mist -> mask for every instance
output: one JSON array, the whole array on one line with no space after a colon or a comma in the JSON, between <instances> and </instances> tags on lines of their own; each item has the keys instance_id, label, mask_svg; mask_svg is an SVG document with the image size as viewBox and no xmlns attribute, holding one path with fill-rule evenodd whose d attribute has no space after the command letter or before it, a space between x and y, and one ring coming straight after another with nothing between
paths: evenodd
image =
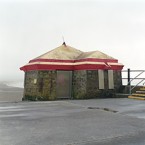
<instances>
[{"instance_id":1,"label":"mist","mask_svg":"<svg viewBox=\"0 0 145 145\"><path fill-rule=\"evenodd\" d=\"M80 0L76 1L70 0L64 0L56 1L58 0L41 1L37 0L23 1L24 0L16 1L13 0L9 1L0 1L0 69L0 81L14 81L23 82L24 76L24 72L19 70L19 68L27 63L32 59L57 47L63 43L62 36L64 37L66 44L81 50L84 51L89 51L98 50L107 54L119 60L119 62L124 64L124 69L130 68L133 69L144 69L144 65L145 59L144 55L145 41L145 2L141 0L115 0L86 0L84 1Z\"/></svg>"}]
</instances>

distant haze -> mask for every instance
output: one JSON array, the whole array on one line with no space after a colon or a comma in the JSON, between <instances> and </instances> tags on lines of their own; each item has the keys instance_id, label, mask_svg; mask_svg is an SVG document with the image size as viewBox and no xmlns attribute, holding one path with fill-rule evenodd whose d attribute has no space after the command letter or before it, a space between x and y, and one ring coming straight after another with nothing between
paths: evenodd
<instances>
[{"instance_id":1,"label":"distant haze","mask_svg":"<svg viewBox=\"0 0 145 145\"><path fill-rule=\"evenodd\" d=\"M67 44L83 51L88 51L99 50L117 59L126 66L124 68L139 69L145 69L145 58L144 54L145 46L145 0L0 0L0 81L23 81L24 73L18 69L30 60L61 45L63 41L61 36L63 36Z\"/></svg>"}]
</instances>

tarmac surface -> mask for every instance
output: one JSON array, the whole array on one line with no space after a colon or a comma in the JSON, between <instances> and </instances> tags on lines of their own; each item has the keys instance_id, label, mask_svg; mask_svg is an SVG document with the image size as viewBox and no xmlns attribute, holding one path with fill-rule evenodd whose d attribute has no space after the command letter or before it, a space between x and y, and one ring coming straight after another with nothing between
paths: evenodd
<instances>
[{"instance_id":1,"label":"tarmac surface","mask_svg":"<svg viewBox=\"0 0 145 145\"><path fill-rule=\"evenodd\" d=\"M145 145L145 101L136 100L124 98L122 99L104 99L82 100L66 100L60 101L38 102L0 102L0 145Z\"/></svg>"}]
</instances>

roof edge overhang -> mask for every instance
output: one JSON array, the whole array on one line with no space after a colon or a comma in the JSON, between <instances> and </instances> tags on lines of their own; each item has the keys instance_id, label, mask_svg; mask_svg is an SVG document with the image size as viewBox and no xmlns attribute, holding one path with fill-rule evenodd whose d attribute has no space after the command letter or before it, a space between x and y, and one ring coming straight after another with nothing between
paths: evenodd
<instances>
[{"instance_id":1,"label":"roof edge overhang","mask_svg":"<svg viewBox=\"0 0 145 145\"><path fill-rule=\"evenodd\" d=\"M29 63L26 65L20 68L20 70L22 70L26 72L26 71L39 70L64 70L68 71L72 70L70 71L77 70L95 70L99 69L106 70L122 70L124 66L121 64L117 62L104 62L92 61L88 61L72 62L50 62L52 61L46 62L46 61L44 62L33 62Z\"/></svg>"}]
</instances>

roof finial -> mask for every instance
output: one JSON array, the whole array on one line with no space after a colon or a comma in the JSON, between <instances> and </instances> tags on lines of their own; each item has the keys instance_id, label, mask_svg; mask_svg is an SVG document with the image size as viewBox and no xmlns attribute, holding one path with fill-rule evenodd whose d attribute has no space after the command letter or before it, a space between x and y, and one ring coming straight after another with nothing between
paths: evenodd
<instances>
[{"instance_id":1,"label":"roof finial","mask_svg":"<svg viewBox=\"0 0 145 145\"><path fill-rule=\"evenodd\" d=\"M66 44L63 36L62 35L63 43L62 45L66 46Z\"/></svg>"}]
</instances>

